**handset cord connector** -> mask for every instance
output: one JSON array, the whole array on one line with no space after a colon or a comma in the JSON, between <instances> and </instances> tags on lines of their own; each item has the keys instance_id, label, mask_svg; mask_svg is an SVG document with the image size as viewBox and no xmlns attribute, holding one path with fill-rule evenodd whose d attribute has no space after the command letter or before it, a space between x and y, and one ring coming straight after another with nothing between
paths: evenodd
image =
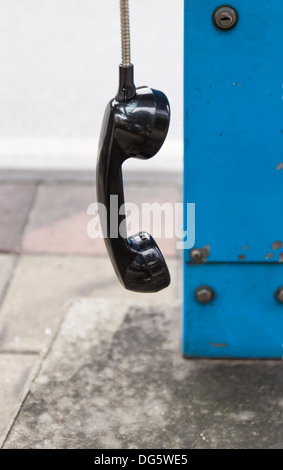
<instances>
[{"instance_id":1,"label":"handset cord connector","mask_svg":"<svg viewBox=\"0 0 283 470\"><path fill-rule=\"evenodd\" d=\"M120 7L121 29L122 62L119 68L119 85L118 92L116 96L116 100L120 102L129 100L135 96L136 91L134 83L134 72L133 65L131 64L130 41L130 35L129 12L129 0L120 0Z\"/></svg>"}]
</instances>

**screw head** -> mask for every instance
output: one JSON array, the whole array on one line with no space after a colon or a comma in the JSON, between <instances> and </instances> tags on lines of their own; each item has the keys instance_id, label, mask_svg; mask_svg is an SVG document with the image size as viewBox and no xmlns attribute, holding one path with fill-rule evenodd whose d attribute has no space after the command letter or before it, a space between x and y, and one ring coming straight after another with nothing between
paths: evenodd
<instances>
[{"instance_id":1,"label":"screw head","mask_svg":"<svg viewBox=\"0 0 283 470\"><path fill-rule=\"evenodd\" d=\"M226 31L231 29L235 27L238 21L238 13L233 7L224 5L224 6L219 7L214 11L213 16L213 22L214 24L218 29Z\"/></svg>"},{"instance_id":2,"label":"screw head","mask_svg":"<svg viewBox=\"0 0 283 470\"><path fill-rule=\"evenodd\" d=\"M192 251L191 249L190 255L191 259L196 262L199 261L201 261L203 257L203 251L201 249L195 248Z\"/></svg>"},{"instance_id":3,"label":"screw head","mask_svg":"<svg viewBox=\"0 0 283 470\"><path fill-rule=\"evenodd\" d=\"M281 287L276 291L275 296L276 298L279 303L283 304L283 287Z\"/></svg>"},{"instance_id":4,"label":"screw head","mask_svg":"<svg viewBox=\"0 0 283 470\"><path fill-rule=\"evenodd\" d=\"M214 290L211 287L207 286L199 286L195 291L195 297L198 302L202 304L206 304L210 302L214 299L216 295Z\"/></svg>"}]
</instances>

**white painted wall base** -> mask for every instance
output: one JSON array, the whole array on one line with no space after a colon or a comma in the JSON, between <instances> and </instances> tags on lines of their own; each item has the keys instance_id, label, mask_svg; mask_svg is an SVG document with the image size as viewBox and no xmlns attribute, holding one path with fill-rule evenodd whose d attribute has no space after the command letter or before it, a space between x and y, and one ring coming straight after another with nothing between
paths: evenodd
<instances>
[{"instance_id":1,"label":"white painted wall base","mask_svg":"<svg viewBox=\"0 0 283 470\"><path fill-rule=\"evenodd\" d=\"M96 165L96 160L98 144L98 139L93 138L51 137L4 137L0 137L0 169L19 169L32 170L36 169L59 170L94 170ZM182 172L183 149L183 145L182 141L174 140L167 140L157 155L148 161L144 161L136 159L132 159L124 163L125 170L144 171L157 171L168 172L173 171Z\"/></svg>"}]
</instances>

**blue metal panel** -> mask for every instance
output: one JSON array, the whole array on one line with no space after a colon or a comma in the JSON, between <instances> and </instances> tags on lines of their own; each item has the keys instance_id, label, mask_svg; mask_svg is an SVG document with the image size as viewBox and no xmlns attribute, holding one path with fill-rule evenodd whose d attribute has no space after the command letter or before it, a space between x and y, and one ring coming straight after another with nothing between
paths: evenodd
<instances>
[{"instance_id":1,"label":"blue metal panel","mask_svg":"<svg viewBox=\"0 0 283 470\"><path fill-rule=\"evenodd\" d=\"M217 30L210 19L214 9L222 3L212 0L187 0L185 13L185 196L187 201L196 202L196 246L210 245L210 261L237 261L240 256L245 256L247 262L252 261L272 262L279 260L279 250L272 250L273 242L283 240L283 103L282 99L283 65L283 2L276 0L236 0L232 3L239 13L239 22L232 31Z\"/></svg>"},{"instance_id":2,"label":"blue metal panel","mask_svg":"<svg viewBox=\"0 0 283 470\"><path fill-rule=\"evenodd\" d=\"M278 264L244 264L237 263L229 264L223 263L215 264L210 263L200 266L185 266L185 280L186 284L185 297L186 313L184 317L184 341L183 348L185 355L203 357L281 358L283 354L283 307L275 298L274 293L282 283L282 267ZM215 301L203 306L194 299L194 291L199 285L212 285L216 293Z\"/></svg>"},{"instance_id":3,"label":"blue metal panel","mask_svg":"<svg viewBox=\"0 0 283 470\"><path fill-rule=\"evenodd\" d=\"M184 202L194 202L196 206L196 247L209 246L210 254L206 262L198 266L190 265L189 249L184 252L184 332L183 355L221 357L281 357L283 338L283 307L274 298L275 290L283 284L283 246L283 52L283 2L278 0L233 0L232 5L239 13L238 25L230 31L220 31L213 25L211 17L214 9L224 3L211 0L185 0L185 7L184 108L185 144L184 179ZM216 290L216 298L212 303L205 305L198 304L193 296L195 288L206 283Z\"/></svg>"}]
</instances>

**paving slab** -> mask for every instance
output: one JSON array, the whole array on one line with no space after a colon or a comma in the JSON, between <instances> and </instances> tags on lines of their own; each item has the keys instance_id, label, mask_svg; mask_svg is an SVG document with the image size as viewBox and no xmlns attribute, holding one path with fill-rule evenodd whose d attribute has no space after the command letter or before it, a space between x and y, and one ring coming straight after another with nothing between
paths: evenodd
<instances>
[{"instance_id":1,"label":"paving slab","mask_svg":"<svg viewBox=\"0 0 283 470\"><path fill-rule=\"evenodd\" d=\"M14 264L15 260L14 256L1 254L0 257L0 301L1 301L8 282L10 277L12 274Z\"/></svg>"},{"instance_id":2,"label":"paving slab","mask_svg":"<svg viewBox=\"0 0 283 470\"><path fill-rule=\"evenodd\" d=\"M90 448L94 449L123 448L149 449L164 448L188 449L199 448L283 448L283 388L282 361L198 360L184 359L181 354L180 343L181 330L180 305L167 303L156 306L136 306L127 301L103 299L80 299L72 305L43 365L33 384L17 418L4 444L4 448Z\"/></svg>"},{"instance_id":3,"label":"paving slab","mask_svg":"<svg viewBox=\"0 0 283 470\"><path fill-rule=\"evenodd\" d=\"M32 183L28 184L15 183L11 184L7 183L8 184L1 184L0 189L0 252L19 252L21 248L21 241L22 235L27 219L29 213L32 206L36 190L36 185Z\"/></svg>"},{"instance_id":4,"label":"paving slab","mask_svg":"<svg viewBox=\"0 0 283 470\"><path fill-rule=\"evenodd\" d=\"M87 235L87 227L95 215L87 215L87 209L96 199L94 184L90 185L84 184L44 184L39 187L36 203L31 215L25 234L23 245L24 251L31 253L78 254L107 256L104 240L100 238L92 239ZM134 188L130 186L127 190L127 201L132 201L140 208L143 203L149 202L163 204L167 202L175 203L180 200L180 190L173 185L156 184L147 185L140 182ZM156 238L165 256L176 256L176 245L174 237L170 238L165 237L165 229L169 230L173 222L163 216L160 220L161 235ZM138 226L136 233L141 229L151 231L150 227L139 225L139 219L132 217L133 225ZM174 236L176 227L172 227Z\"/></svg>"},{"instance_id":5,"label":"paving slab","mask_svg":"<svg viewBox=\"0 0 283 470\"><path fill-rule=\"evenodd\" d=\"M10 418L20 399L22 390L31 372L37 358L38 357L33 355L13 354L0 354L0 435L2 434Z\"/></svg>"},{"instance_id":6,"label":"paving slab","mask_svg":"<svg viewBox=\"0 0 283 470\"><path fill-rule=\"evenodd\" d=\"M23 251L35 253L76 254L89 254L106 253L103 240L92 241L87 234L87 225L90 219L87 215L87 208L95 199L95 190L94 186L73 184L69 185L59 184L53 185L41 185L38 191L37 200L31 215L30 219L23 242Z\"/></svg>"},{"instance_id":7,"label":"paving slab","mask_svg":"<svg viewBox=\"0 0 283 470\"><path fill-rule=\"evenodd\" d=\"M50 339L50 335L56 331L64 312L64 305L73 299L80 297L91 297L95 298L99 296L110 297L117 296L130 299L136 303L146 302L155 303L162 301L170 301L180 295L181 284L179 279L181 269L178 261L173 259L169 260L168 265L171 272L172 281L170 287L164 291L154 294L139 294L126 291L118 281L108 258L77 256L68 257L64 256L38 256L26 255L21 257L5 297L0 313L0 351L35 352L40 352Z\"/></svg>"}]
</instances>

